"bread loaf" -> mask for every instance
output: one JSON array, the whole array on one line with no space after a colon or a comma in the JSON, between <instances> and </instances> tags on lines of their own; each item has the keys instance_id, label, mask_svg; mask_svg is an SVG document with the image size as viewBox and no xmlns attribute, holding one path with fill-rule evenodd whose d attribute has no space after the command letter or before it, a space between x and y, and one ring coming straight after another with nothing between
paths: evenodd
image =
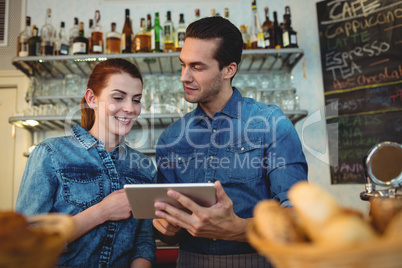
<instances>
[{"instance_id":1,"label":"bread loaf","mask_svg":"<svg viewBox=\"0 0 402 268\"><path fill-rule=\"evenodd\" d=\"M340 214L333 217L324 224L322 229L316 237L315 241L316 243L324 246L339 247L347 246L365 242L370 242L378 238L378 236L375 232L373 228L362 218L356 215L350 214Z\"/></svg>"},{"instance_id":2,"label":"bread loaf","mask_svg":"<svg viewBox=\"0 0 402 268\"><path fill-rule=\"evenodd\" d=\"M264 200L259 202L256 206L254 210L254 221L257 231L262 237L271 243L285 244L290 243L300 242L304 240L303 234L299 232L300 228L299 230L295 221L292 217L288 208L282 207L277 201L273 200Z\"/></svg>"},{"instance_id":3,"label":"bread loaf","mask_svg":"<svg viewBox=\"0 0 402 268\"><path fill-rule=\"evenodd\" d=\"M302 181L294 185L289 191L288 195L289 199L293 205L296 212L299 217L303 227L311 239L316 239L319 235L319 233L327 222L327 221L336 216L342 214L342 208L337 203L335 198L315 184L311 184L306 181Z\"/></svg>"}]
</instances>

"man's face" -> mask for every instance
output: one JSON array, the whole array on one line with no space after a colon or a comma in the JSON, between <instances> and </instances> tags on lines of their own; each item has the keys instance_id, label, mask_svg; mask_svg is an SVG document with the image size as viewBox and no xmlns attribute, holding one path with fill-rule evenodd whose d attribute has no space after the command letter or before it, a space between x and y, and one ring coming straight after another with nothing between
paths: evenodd
<instances>
[{"instance_id":1,"label":"man's face","mask_svg":"<svg viewBox=\"0 0 402 268\"><path fill-rule=\"evenodd\" d=\"M180 54L180 60L182 64L182 68L181 81L183 84L186 102L206 104L216 101L221 91L223 76L217 60L212 57L217 47L218 43L217 39L210 39L206 40L194 38L186 38Z\"/></svg>"}]
</instances>

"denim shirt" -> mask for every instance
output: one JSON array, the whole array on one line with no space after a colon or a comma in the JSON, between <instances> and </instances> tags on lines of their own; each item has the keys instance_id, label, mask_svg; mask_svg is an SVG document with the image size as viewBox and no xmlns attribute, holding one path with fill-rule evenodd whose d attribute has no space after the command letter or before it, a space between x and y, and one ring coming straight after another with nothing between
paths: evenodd
<instances>
[{"instance_id":1,"label":"denim shirt","mask_svg":"<svg viewBox=\"0 0 402 268\"><path fill-rule=\"evenodd\" d=\"M48 139L38 145L29 157L22 180L17 200L16 210L26 215L54 212L75 215L98 203L112 192L123 188L124 184L154 183L156 179L156 171L151 159L126 145L123 137L121 144L110 153L105 150L103 143L95 138L79 125L75 125L72 130L72 135L68 136ZM71 267L109 267L126 265L136 258L144 258L153 262L155 258L155 244L152 227L152 221L136 219L132 216L126 220L114 221L108 221L96 227L68 245L59 260L59 265Z\"/></svg>"},{"instance_id":2,"label":"denim shirt","mask_svg":"<svg viewBox=\"0 0 402 268\"><path fill-rule=\"evenodd\" d=\"M159 138L156 153L156 160L158 167L158 183L207 182L220 181L227 195L232 199L234 212L241 218L251 218L253 214L253 208L261 199L276 199L284 206L290 206L287 196L287 192L294 183L307 179L307 165L298 135L293 125L286 115L276 105L266 105L249 98L242 97L239 91L233 87L233 95L222 111L218 112L211 118L203 112L200 106L169 126ZM193 253L213 255L223 255L251 253L256 251L247 243L193 237L186 232L184 237L179 243L180 249Z\"/></svg>"}]
</instances>

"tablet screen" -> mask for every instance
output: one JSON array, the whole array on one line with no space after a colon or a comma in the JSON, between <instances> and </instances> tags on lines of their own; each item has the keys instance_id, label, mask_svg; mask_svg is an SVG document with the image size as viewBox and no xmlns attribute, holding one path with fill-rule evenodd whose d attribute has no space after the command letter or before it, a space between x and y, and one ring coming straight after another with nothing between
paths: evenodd
<instances>
[{"instance_id":1,"label":"tablet screen","mask_svg":"<svg viewBox=\"0 0 402 268\"><path fill-rule=\"evenodd\" d=\"M188 197L201 206L208 207L216 203L215 188L215 183L179 183L177 184L173 183L171 184L126 184L124 188L133 213L133 216L138 219L149 219L156 218L154 204L157 201L165 202L173 206L186 210L182 205L167 195L167 191L170 189L177 191Z\"/></svg>"}]
</instances>

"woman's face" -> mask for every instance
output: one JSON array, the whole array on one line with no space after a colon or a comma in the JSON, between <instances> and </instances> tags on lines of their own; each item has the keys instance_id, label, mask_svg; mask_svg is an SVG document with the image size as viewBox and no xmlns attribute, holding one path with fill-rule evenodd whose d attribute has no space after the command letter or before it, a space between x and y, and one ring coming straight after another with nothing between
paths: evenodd
<instances>
[{"instance_id":1,"label":"woman's face","mask_svg":"<svg viewBox=\"0 0 402 268\"><path fill-rule=\"evenodd\" d=\"M129 133L141 111L142 83L140 79L132 77L126 73L121 74L114 74L109 77L107 85L101 92L99 96L94 96L95 106L95 121L90 133L107 144L115 143L116 141L120 141L121 137Z\"/></svg>"}]
</instances>

